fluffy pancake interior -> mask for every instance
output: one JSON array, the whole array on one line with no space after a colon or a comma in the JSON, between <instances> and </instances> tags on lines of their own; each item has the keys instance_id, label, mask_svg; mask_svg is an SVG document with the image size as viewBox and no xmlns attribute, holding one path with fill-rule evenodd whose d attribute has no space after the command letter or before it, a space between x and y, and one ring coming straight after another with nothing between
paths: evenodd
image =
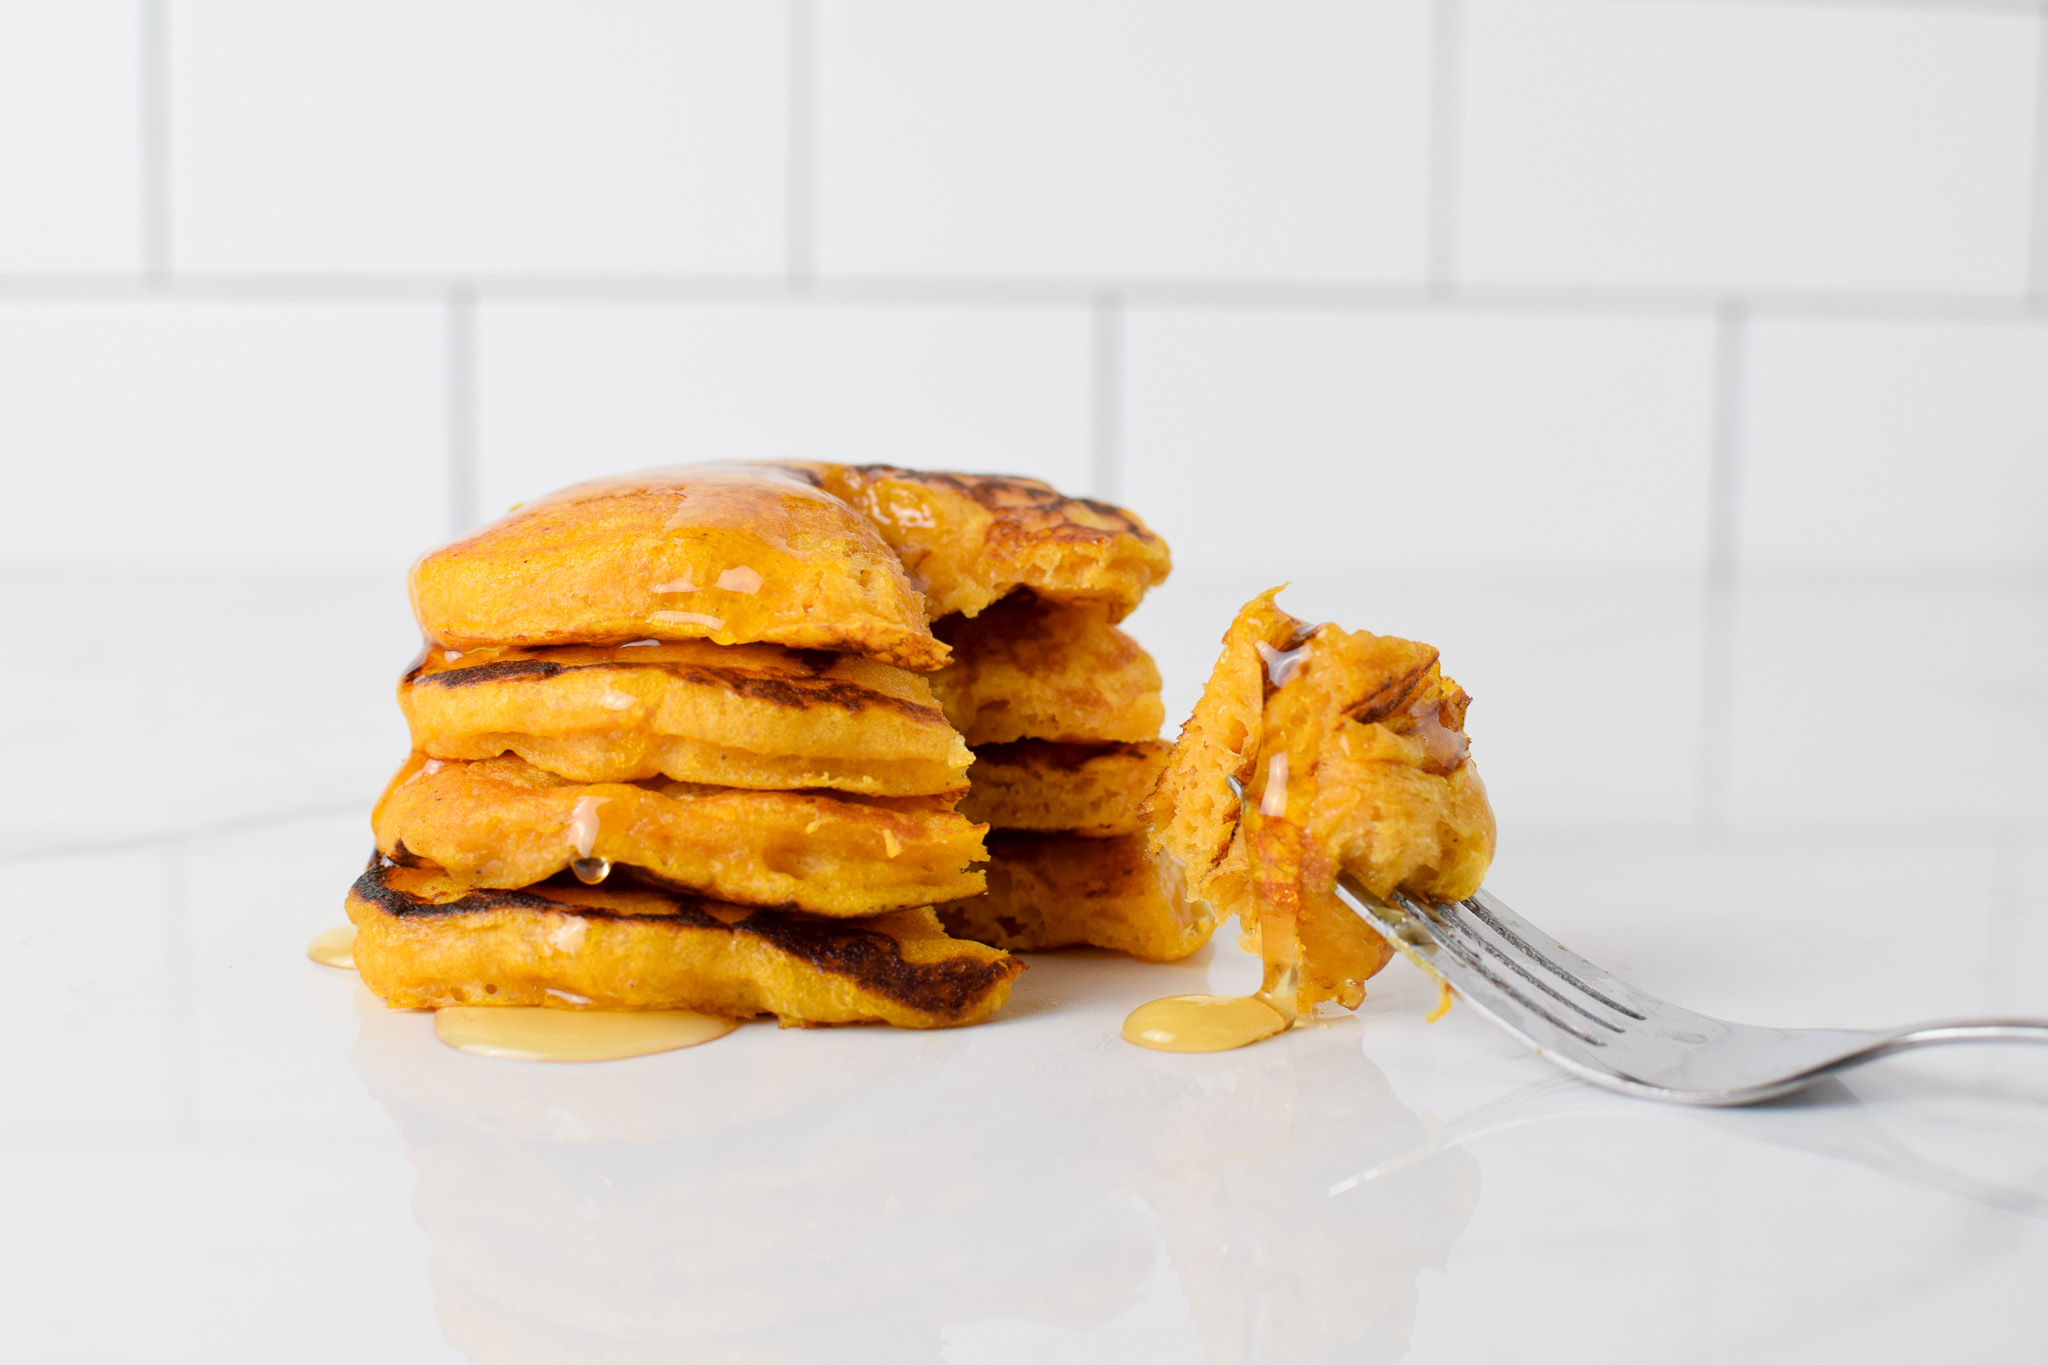
<instances>
[{"instance_id":1,"label":"fluffy pancake interior","mask_svg":"<svg viewBox=\"0 0 2048 1365\"><path fill-rule=\"evenodd\" d=\"M950 933L1019 952L1073 946L1098 946L1150 961L1172 961L1188 956L1209 940L1215 922L1204 906L1187 898L1177 865L1150 852L1143 834L1101 838L998 832L989 838L988 891L938 907L939 917Z\"/></svg>"},{"instance_id":2,"label":"fluffy pancake interior","mask_svg":"<svg viewBox=\"0 0 2048 1365\"><path fill-rule=\"evenodd\" d=\"M417 749L443 759L486 759L509 751L551 771L581 782L631 781L664 776L684 781L758 789L826 788L880 795L921 795L961 790L971 756L921 676L858 656L753 645L650 641L619 647L430 649L400 684L399 697Z\"/></svg>"},{"instance_id":3,"label":"fluffy pancake interior","mask_svg":"<svg viewBox=\"0 0 2048 1365\"><path fill-rule=\"evenodd\" d=\"M904 910L860 920L835 920L721 903L658 888L547 883L523 890L479 890L433 870L401 867L377 857L350 890L346 909L357 930L356 962L365 982L393 1008L429 1008L462 1003L598 1009L692 1009L735 1017L774 1014L788 1024L881 1021L913 1028L977 1023L1001 1005L1023 964L988 946L948 938L929 909Z\"/></svg>"},{"instance_id":4,"label":"fluffy pancake interior","mask_svg":"<svg viewBox=\"0 0 2048 1365\"><path fill-rule=\"evenodd\" d=\"M931 677L931 687L949 719L972 746L1036 739L1072 742L1138 742L1156 738L1164 717L1159 670L1149 655L1098 606L1056 603L1019 593L970 618L955 615L939 622L935 630L954 650L954 663Z\"/></svg>"},{"instance_id":5,"label":"fluffy pancake interior","mask_svg":"<svg viewBox=\"0 0 2048 1365\"><path fill-rule=\"evenodd\" d=\"M976 751L971 788L958 807L965 817L1001 829L1072 833L1096 838L1139 833L1147 826L1141 807L1164 767L1170 746L1157 740L1133 744L1087 745L1028 740L984 747Z\"/></svg>"},{"instance_id":6,"label":"fluffy pancake interior","mask_svg":"<svg viewBox=\"0 0 2048 1365\"><path fill-rule=\"evenodd\" d=\"M414 611L427 636L448 646L624 643L638 639L707 639L726 644L754 641L858 653L915 670L942 665L947 651L930 636L920 596L868 520L812 482L772 466L706 465L659 469L580 484L516 509L497 523L423 557L411 573Z\"/></svg>"},{"instance_id":7,"label":"fluffy pancake interior","mask_svg":"<svg viewBox=\"0 0 2048 1365\"><path fill-rule=\"evenodd\" d=\"M471 762L439 760L416 754L394 778L372 816L378 847L387 857L425 859L475 887L517 888L541 881L584 859L627 865L721 900L758 905L789 905L824 915L857 916L950 899L980 890L983 828L956 813L949 797L860 797L816 791L748 791L670 782L577 784L513 757Z\"/></svg>"}]
</instances>

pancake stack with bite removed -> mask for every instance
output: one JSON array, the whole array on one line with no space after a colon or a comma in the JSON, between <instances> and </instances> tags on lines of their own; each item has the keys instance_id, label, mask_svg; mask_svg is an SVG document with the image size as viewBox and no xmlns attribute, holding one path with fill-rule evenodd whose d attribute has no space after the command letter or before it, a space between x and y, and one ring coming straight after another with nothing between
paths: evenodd
<instances>
[{"instance_id":1,"label":"pancake stack with bite removed","mask_svg":"<svg viewBox=\"0 0 2048 1365\"><path fill-rule=\"evenodd\" d=\"M948 935L932 908L982 894L985 827L959 809L971 755L920 672L944 668L952 652L930 629L921 597L874 523L812 477L780 467L733 465L668 468L566 488L420 560L412 575L413 605L428 648L398 688L415 747L372 815L378 852L347 898L362 979L394 1008L500 1004L599 1010L691 1009L735 1018L772 1013L788 1025L887 1021L919 1028L976 1023L1000 1007L1023 964L997 947Z\"/></svg>"},{"instance_id":2,"label":"pancake stack with bite removed","mask_svg":"<svg viewBox=\"0 0 2048 1365\"><path fill-rule=\"evenodd\" d=\"M1089 944L1160 962L1186 957L1207 941L1214 924L1205 906L1187 900L1177 865L1150 852L1142 804L1166 763L1160 674L1150 656L1117 626L1170 571L1168 546L1132 513L1103 503L1065 497L1042 482L1007 477L932 473L885 466L789 465L865 514L920 587L935 636L952 650L952 662L931 676L932 691L975 755L962 814L991 826L986 891L950 900L937 911L949 933L1016 952Z\"/></svg>"}]
</instances>

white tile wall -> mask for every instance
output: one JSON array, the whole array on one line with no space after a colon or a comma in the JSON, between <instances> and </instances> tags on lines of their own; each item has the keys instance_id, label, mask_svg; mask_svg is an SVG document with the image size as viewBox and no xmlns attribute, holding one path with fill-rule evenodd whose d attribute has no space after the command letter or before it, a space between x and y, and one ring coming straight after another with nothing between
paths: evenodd
<instances>
[{"instance_id":1,"label":"white tile wall","mask_svg":"<svg viewBox=\"0 0 2048 1365\"><path fill-rule=\"evenodd\" d=\"M1774 321L1754 325L1747 338L1740 522L1745 563L1762 568L1974 566L2048 569L2048 326L2016 322L1974 324Z\"/></svg>"},{"instance_id":2,"label":"white tile wall","mask_svg":"<svg viewBox=\"0 0 2048 1365\"><path fill-rule=\"evenodd\" d=\"M154 562L400 567L447 527L445 335L441 311L413 304L154 302L0 302L0 370L7 392L0 419L0 558L17 563L42 561L100 566Z\"/></svg>"},{"instance_id":3,"label":"white tile wall","mask_svg":"<svg viewBox=\"0 0 2048 1365\"><path fill-rule=\"evenodd\" d=\"M1044 0L1029 4L950 0L866 0L822 6L821 74L822 256L825 269L859 275L980 275L1050 277L1418 278L1423 268L1429 30L1427 0L1235 0L1191 6L1164 0Z\"/></svg>"},{"instance_id":4,"label":"white tile wall","mask_svg":"<svg viewBox=\"0 0 2048 1365\"><path fill-rule=\"evenodd\" d=\"M1748 594L1733 631L1726 816L1735 827L1839 828L1860 821L1884 827L1909 840L1998 832L2038 838L2048 799L2039 777L2048 760L2048 611L2040 587L2022 580L2001 591L1932 585L1910 592L1849 586L1791 586Z\"/></svg>"},{"instance_id":5,"label":"white tile wall","mask_svg":"<svg viewBox=\"0 0 2048 1365\"><path fill-rule=\"evenodd\" d=\"M61 3L0 3L0 274L19 271L136 271L142 261L142 74L144 50L135 0L71 0Z\"/></svg>"},{"instance_id":6,"label":"white tile wall","mask_svg":"<svg viewBox=\"0 0 2048 1365\"><path fill-rule=\"evenodd\" d=\"M1161 309L1134 314L1127 331L1123 491L1178 547L1179 564L1192 570L1259 564L1271 575L1354 566L1397 569L1427 559L1451 573L1518 566L1699 570L1705 559L1712 337L1704 319L1617 319L1454 313L1233 312Z\"/></svg>"},{"instance_id":7,"label":"white tile wall","mask_svg":"<svg viewBox=\"0 0 2048 1365\"><path fill-rule=\"evenodd\" d=\"M482 509L487 514L593 473L707 459L813 458L1029 473L1077 490L1090 483L1090 317L1080 308L820 304L626 305L510 304L482 309L477 323Z\"/></svg>"},{"instance_id":8,"label":"white tile wall","mask_svg":"<svg viewBox=\"0 0 2048 1365\"><path fill-rule=\"evenodd\" d=\"M176 0L171 27L176 260L190 271L490 272L776 271L783 261L786 28L780 5L721 0Z\"/></svg>"},{"instance_id":9,"label":"white tile wall","mask_svg":"<svg viewBox=\"0 0 2048 1365\"><path fill-rule=\"evenodd\" d=\"M2025 10L1992 13L1874 6L1573 0L1472 0L1466 8L1460 258L1472 279L1727 288L2016 291L2025 281L2038 17Z\"/></svg>"},{"instance_id":10,"label":"white tile wall","mask_svg":"<svg viewBox=\"0 0 2048 1365\"><path fill-rule=\"evenodd\" d=\"M23 796L0 852L363 801L390 757L382 692L405 647L402 565L448 529L562 481L697 457L808 455L1030 473L1126 498L1174 540L1180 575L1154 616L1183 707L1230 605L1271 581L1300 578L1302 610L1405 631L1443 646L1517 828L1861 820L1887 829L1916 795L1870 754L1868 735L1955 746L1955 810L2036 809L2016 762L1984 772L1969 747L1899 717L1961 697L2012 752L2039 757L2039 587L2048 554L2048 92L2037 6L1982 0L0 0L0 588L14 634L94 623L166 654L280 619L320 643L299 683L316 724L259 728L233 709L174 717L126 697L118 682L22 684L5 742L52 773L58 799ZM117 800L35 719L69 687L113 718L92 742L132 756ZM1823 592L1866 574L1989 588L1903 625ZM1581 678L1619 679L1600 703L1622 747L1592 749L1556 720ZM1768 600L1729 623L1697 584L1728 569ZM1773 763L1783 745L1814 744L1836 775L1808 784ZM1854 696L1818 728L1786 690ZM247 758L223 767L208 745L244 725Z\"/></svg>"}]
</instances>

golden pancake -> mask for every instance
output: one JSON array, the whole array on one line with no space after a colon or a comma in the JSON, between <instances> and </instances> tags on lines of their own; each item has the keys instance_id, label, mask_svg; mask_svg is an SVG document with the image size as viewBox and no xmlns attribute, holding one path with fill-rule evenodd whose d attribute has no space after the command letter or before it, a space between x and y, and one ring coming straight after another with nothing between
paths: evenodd
<instances>
[{"instance_id":1,"label":"golden pancake","mask_svg":"<svg viewBox=\"0 0 2048 1365\"><path fill-rule=\"evenodd\" d=\"M1020 593L973 617L953 616L937 622L936 633L954 649L954 663L930 677L931 686L947 717L972 747L1033 738L1073 742L1139 742L1157 738L1164 716L1159 672L1151 657L1097 606L1058 604Z\"/></svg>"},{"instance_id":2,"label":"golden pancake","mask_svg":"<svg viewBox=\"0 0 2048 1365\"><path fill-rule=\"evenodd\" d=\"M1130 613L1149 589L1165 579L1171 567L1168 546L1131 512L1099 502L1066 497L1041 481L1007 476L941 473L878 465L795 464L790 466L864 513L922 586L932 620L955 612L972 616L1021 587L1050 600L1099 604L1113 623Z\"/></svg>"},{"instance_id":3,"label":"golden pancake","mask_svg":"<svg viewBox=\"0 0 2048 1365\"><path fill-rule=\"evenodd\" d=\"M946 937L929 909L901 910L868 919L834 920L728 904L643 885L591 887L553 882L521 890L476 889L435 871L395 866L378 857L350 889L346 911L358 930L354 960L366 985L395 1009L487 1004L603 1010L693 1010L735 1018L771 1013L788 1025L877 1021L918 1028L976 1023L1000 1007L1024 964L995 949Z\"/></svg>"},{"instance_id":4,"label":"golden pancake","mask_svg":"<svg viewBox=\"0 0 2048 1365\"><path fill-rule=\"evenodd\" d=\"M863 654L904 668L927 670L944 664L947 651L929 633L920 599L896 558L863 516L810 482L773 466L705 465L664 468L580 484L518 508L491 526L428 554L414 566L411 583L415 614L426 635L445 646L581 644L614 645L640 639L758 642Z\"/></svg>"},{"instance_id":5,"label":"golden pancake","mask_svg":"<svg viewBox=\"0 0 2048 1365\"><path fill-rule=\"evenodd\" d=\"M975 752L971 788L958 807L964 817L1000 829L1069 833L1093 838L1141 833L1147 826L1141 807L1165 765L1170 746L1160 741L1115 745L1083 745L1030 740L983 747Z\"/></svg>"},{"instance_id":6,"label":"golden pancake","mask_svg":"<svg viewBox=\"0 0 2048 1365\"><path fill-rule=\"evenodd\" d=\"M689 641L616 647L568 646L429 651L398 687L415 748L437 758L479 760L511 752L542 768L578 782L621 782L659 777L728 787L762 789L828 788L872 795L926 795L963 790L971 753L946 720L923 677L854 655Z\"/></svg>"},{"instance_id":7,"label":"golden pancake","mask_svg":"<svg viewBox=\"0 0 2048 1365\"><path fill-rule=\"evenodd\" d=\"M663 881L726 901L759 905L786 905L829 916L860 916L951 899L981 890L982 827L963 818L941 797L875 798L792 791L748 791L666 781L578 784L511 757L472 762L444 761L417 754L397 773L372 815L379 851L401 862L424 859L472 886L517 889L577 865L594 876L616 863L639 869Z\"/></svg>"},{"instance_id":8,"label":"golden pancake","mask_svg":"<svg viewBox=\"0 0 2048 1365\"><path fill-rule=\"evenodd\" d=\"M1149 852L1144 835L1097 838L998 832L989 838L988 891L937 907L938 917L951 934L1017 952L1073 946L1098 946L1150 961L1173 961L1187 956L1207 942L1216 923L1205 907L1187 897L1176 865Z\"/></svg>"},{"instance_id":9,"label":"golden pancake","mask_svg":"<svg viewBox=\"0 0 2048 1365\"><path fill-rule=\"evenodd\" d=\"M1262 919L1276 917L1299 932L1303 1008L1325 998L1355 1008L1367 977L1386 962L1390 949L1333 895L1340 872L1380 897L1398 888L1437 901L1462 899L1478 889L1492 856L1496 827L1462 727L1470 698L1440 670L1437 651L1428 645L1327 626L1309 628L1277 607L1275 589L1246 605L1225 636L1225 649L1149 803L1156 847L1183 861L1191 894L1208 902L1218 915L1237 914L1249 948L1259 943ZM1242 800L1228 788L1232 777L1244 787Z\"/></svg>"}]
</instances>

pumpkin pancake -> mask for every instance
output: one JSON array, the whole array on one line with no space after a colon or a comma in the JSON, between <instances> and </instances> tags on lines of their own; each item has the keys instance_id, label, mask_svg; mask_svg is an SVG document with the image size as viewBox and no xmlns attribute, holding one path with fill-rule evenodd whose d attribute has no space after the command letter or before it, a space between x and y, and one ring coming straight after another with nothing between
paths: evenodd
<instances>
[{"instance_id":1,"label":"pumpkin pancake","mask_svg":"<svg viewBox=\"0 0 2048 1365\"><path fill-rule=\"evenodd\" d=\"M989 837L988 891L936 907L949 933L1016 952L1075 946L1097 946L1149 961L1172 961L1188 956L1208 941L1215 923L1207 908L1187 897L1176 865L1149 852L1143 834L1104 838L997 832Z\"/></svg>"},{"instance_id":2,"label":"pumpkin pancake","mask_svg":"<svg viewBox=\"0 0 2048 1365\"><path fill-rule=\"evenodd\" d=\"M1167 544L1130 511L1096 501L1066 497L1041 481L1008 476L941 473L878 465L793 464L788 466L864 513L922 586L932 620L957 612L971 617L1021 587L1052 601L1098 604L1113 623L1128 615L1149 589L1165 579L1171 567Z\"/></svg>"},{"instance_id":3,"label":"pumpkin pancake","mask_svg":"<svg viewBox=\"0 0 2048 1365\"><path fill-rule=\"evenodd\" d=\"M804 478L769 465L704 465L663 468L579 484L516 509L495 524L425 556L413 567L411 585L415 614L426 635L445 646L581 644L615 645L641 639L755 642L857 653L905 668L927 670L944 664L947 650L929 634L920 597L867 518Z\"/></svg>"},{"instance_id":4,"label":"pumpkin pancake","mask_svg":"<svg viewBox=\"0 0 2048 1365\"><path fill-rule=\"evenodd\" d=\"M939 621L934 630L954 650L954 662L929 679L946 716L972 747L1034 738L1070 742L1139 742L1156 738L1164 718L1160 674L1154 661L1130 636L1115 627L1101 606L1056 603L1018 593L972 618L953 616Z\"/></svg>"},{"instance_id":5,"label":"pumpkin pancake","mask_svg":"<svg viewBox=\"0 0 2048 1365\"><path fill-rule=\"evenodd\" d=\"M676 886L742 904L785 905L828 916L859 916L956 898L982 889L982 875L968 866L983 859L983 829L951 809L949 797L857 797L810 791L750 791L668 781L578 784L511 756L474 762L440 760L416 753L394 778L371 816L379 850L400 862L425 860L469 885L502 889L527 886L574 866L599 878L616 862Z\"/></svg>"},{"instance_id":6,"label":"pumpkin pancake","mask_svg":"<svg viewBox=\"0 0 2048 1365\"><path fill-rule=\"evenodd\" d=\"M1459 900L1478 890L1492 857L1496 826L1462 728L1470 697L1440 670L1437 650L1423 643L1301 623L1274 604L1276 589L1245 605L1225 636L1224 650L1149 803L1155 847L1184 863L1190 894L1207 902L1218 916L1237 914L1247 949L1258 950L1265 920L1298 934L1302 1008L1326 998L1352 1008L1363 998L1363 981L1388 961L1390 948L1333 894L1340 874L1380 897L1398 888L1434 900Z\"/></svg>"},{"instance_id":7,"label":"pumpkin pancake","mask_svg":"<svg viewBox=\"0 0 2048 1365\"><path fill-rule=\"evenodd\" d=\"M642 884L596 887L551 882L521 890L477 889L431 869L399 867L378 856L350 889L346 911L357 929L354 961L366 985L395 1009L487 1004L602 1010L693 1010L732 1017L774 1014L786 1025L879 1022L917 1028L973 1024L999 1009L1024 964L991 947L948 938L929 909L908 909L866 919L835 920L729 904Z\"/></svg>"},{"instance_id":8,"label":"pumpkin pancake","mask_svg":"<svg viewBox=\"0 0 2048 1365\"><path fill-rule=\"evenodd\" d=\"M1069 833L1091 837L1108 837L1142 832L1147 826L1141 807L1165 765L1170 746L1160 741L1113 745L1084 745L1028 740L976 749L971 788L958 807L964 817L1001 829Z\"/></svg>"},{"instance_id":9,"label":"pumpkin pancake","mask_svg":"<svg viewBox=\"0 0 2048 1365\"><path fill-rule=\"evenodd\" d=\"M398 687L415 748L435 758L479 760L510 753L576 782L621 782L656 778L751 789L826 788L887 797L962 791L971 756L920 676L861 657L759 645L645 641L622 647L565 646L428 651Z\"/></svg>"}]
</instances>

